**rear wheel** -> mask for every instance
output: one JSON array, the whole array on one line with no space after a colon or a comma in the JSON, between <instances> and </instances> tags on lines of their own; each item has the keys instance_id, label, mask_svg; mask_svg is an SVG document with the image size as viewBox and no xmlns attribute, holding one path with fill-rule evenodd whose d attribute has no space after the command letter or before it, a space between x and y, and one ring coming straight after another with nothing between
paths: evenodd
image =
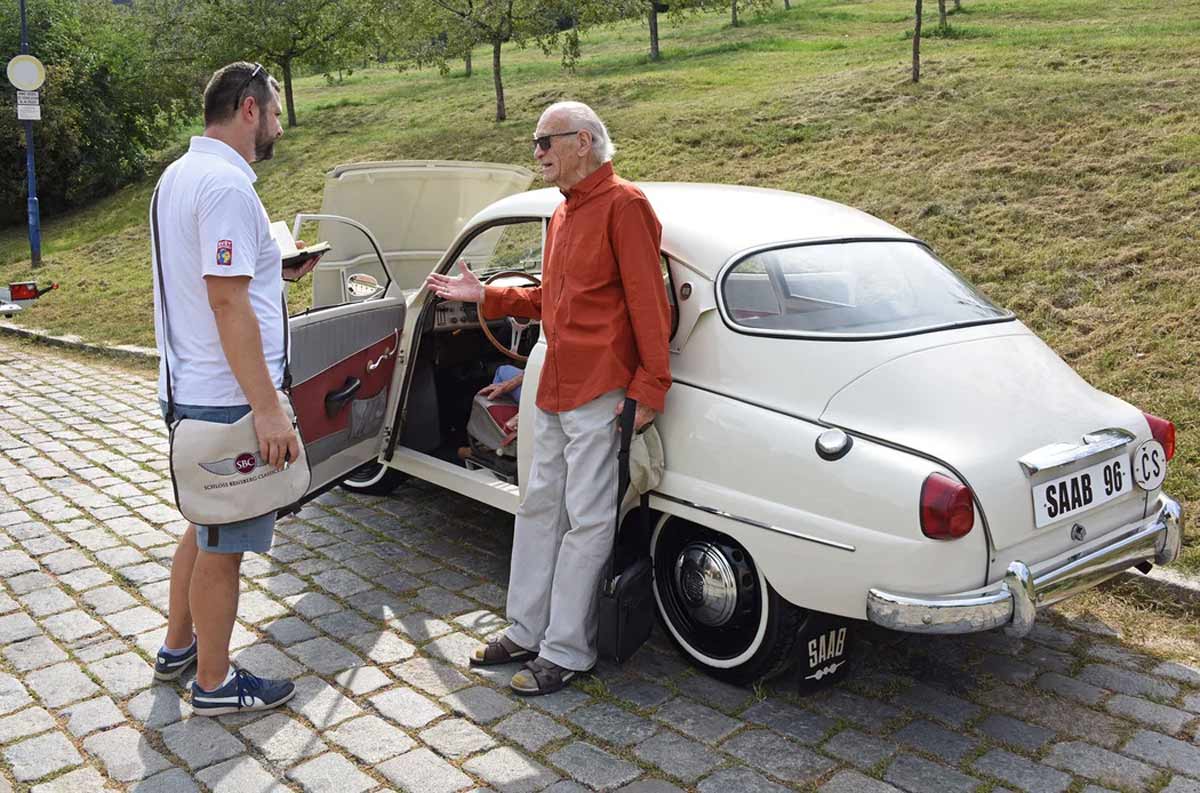
<instances>
[{"instance_id":1,"label":"rear wheel","mask_svg":"<svg viewBox=\"0 0 1200 793\"><path fill-rule=\"evenodd\" d=\"M673 516L658 525L650 541L654 566L654 593L659 616L672 640L694 665L716 678L740 684L775 675L784 670L793 659L793 650L808 612L785 601L770 586L748 552L734 538Z\"/></svg>"},{"instance_id":2,"label":"rear wheel","mask_svg":"<svg viewBox=\"0 0 1200 793\"><path fill-rule=\"evenodd\" d=\"M342 480L341 487L346 490L367 495L389 495L406 479L406 475L377 461L373 461L356 469Z\"/></svg>"}]
</instances>

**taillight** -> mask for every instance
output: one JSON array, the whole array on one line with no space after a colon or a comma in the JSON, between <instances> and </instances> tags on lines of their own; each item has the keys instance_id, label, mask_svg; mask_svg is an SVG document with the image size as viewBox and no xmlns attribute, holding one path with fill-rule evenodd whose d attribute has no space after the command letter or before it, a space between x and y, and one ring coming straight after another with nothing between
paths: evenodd
<instances>
[{"instance_id":1,"label":"taillight","mask_svg":"<svg viewBox=\"0 0 1200 793\"><path fill-rule=\"evenodd\" d=\"M36 284L32 282L9 283L10 296L12 300L32 300L37 298L39 294Z\"/></svg>"},{"instance_id":2,"label":"taillight","mask_svg":"<svg viewBox=\"0 0 1200 793\"><path fill-rule=\"evenodd\" d=\"M974 523L974 506L971 490L961 483L940 473L932 473L927 477L922 486L920 502L920 520L923 533L932 539L945 540L961 538L970 532Z\"/></svg>"},{"instance_id":3,"label":"taillight","mask_svg":"<svg viewBox=\"0 0 1200 793\"><path fill-rule=\"evenodd\" d=\"M1173 458L1175 451L1175 444L1176 428L1172 422L1147 413L1143 413L1151 431L1153 438L1163 446L1167 461Z\"/></svg>"}]
</instances>

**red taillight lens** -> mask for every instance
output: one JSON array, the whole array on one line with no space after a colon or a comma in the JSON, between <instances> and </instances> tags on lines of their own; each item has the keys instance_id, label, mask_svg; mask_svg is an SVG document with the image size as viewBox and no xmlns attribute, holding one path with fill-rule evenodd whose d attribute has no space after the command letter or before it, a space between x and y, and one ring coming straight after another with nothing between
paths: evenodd
<instances>
[{"instance_id":1,"label":"red taillight lens","mask_svg":"<svg viewBox=\"0 0 1200 793\"><path fill-rule=\"evenodd\" d=\"M932 539L945 540L961 538L970 532L974 523L974 505L970 489L961 483L939 473L933 473L927 477L922 487L920 502L920 520L923 533Z\"/></svg>"},{"instance_id":2,"label":"red taillight lens","mask_svg":"<svg viewBox=\"0 0 1200 793\"><path fill-rule=\"evenodd\" d=\"M35 283L31 282L24 282L20 283L13 283L9 284L10 295L12 300L30 300L38 298L38 291Z\"/></svg>"},{"instance_id":3,"label":"red taillight lens","mask_svg":"<svg viewBox=\"0 0 1200 793\"><path fill-rule=\"evenodd\" d=\"M1175 451L1176 428L1172 422L1147 413L1143 413L1151 431L1153 438L1163 446L1167 461L1173 458Z\"/></svg>"}]
</instances>

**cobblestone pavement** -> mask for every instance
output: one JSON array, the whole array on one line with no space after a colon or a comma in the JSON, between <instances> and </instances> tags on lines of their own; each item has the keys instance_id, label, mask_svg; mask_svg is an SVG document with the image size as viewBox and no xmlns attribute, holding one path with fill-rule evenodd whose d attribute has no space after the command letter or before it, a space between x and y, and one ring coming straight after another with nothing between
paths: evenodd
<instances>
[{"instance_id":1,"label":"cobblestone pavement","mask_svg":"<svg viewBox=\"0 0 1200 793\"><path fill-rule=\"evenodd\" d=\"M191 719L183 685L155 685L150 662L164 634L170 556L184 526L172 506L164 433L149 377L0 342L0 792L305 790L350 793L380 790L444 793L479 788L506 792L604 790L652 793L689 789L710 793L796 789L830 793L902 791L1141 791L1200 792L1200 670L1142 656L1111 637L1042 624L1026 642L995 634L966 639L927 639L863 630L848 682L802 699L787 678L755 691L725 686L690 670L659 635L622 668L604 666L566 692L531 701L517 700L505 688L512 669L471 671L464 660L473 643L501 628L511 518L424 483L406 486L390 499L368 499L332 492L280 525L270 554L247 557L234 643L237 662L255 673L295 678L299 695L278 713Z\"/></svg>"}]
</instances>

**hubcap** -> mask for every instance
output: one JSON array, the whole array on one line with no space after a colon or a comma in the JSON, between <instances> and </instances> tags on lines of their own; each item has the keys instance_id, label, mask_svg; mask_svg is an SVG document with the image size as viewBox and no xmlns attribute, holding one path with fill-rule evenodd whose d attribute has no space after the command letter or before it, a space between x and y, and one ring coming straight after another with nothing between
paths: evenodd
<instances>
[{"instance_id":1,"label":"hubcap","mask_svg":"<svg viewBox=\"0 0 1200 793\"><path fill-rule=\"evenodd\" d=\"M679 553L674 566L674 575L676 587L692 619L706 626L717 627L725 625L734 614L738 601L738 590L737 579L729 561L717 546L707 542L692 542Z\"/></svg>"}]
</instances>

